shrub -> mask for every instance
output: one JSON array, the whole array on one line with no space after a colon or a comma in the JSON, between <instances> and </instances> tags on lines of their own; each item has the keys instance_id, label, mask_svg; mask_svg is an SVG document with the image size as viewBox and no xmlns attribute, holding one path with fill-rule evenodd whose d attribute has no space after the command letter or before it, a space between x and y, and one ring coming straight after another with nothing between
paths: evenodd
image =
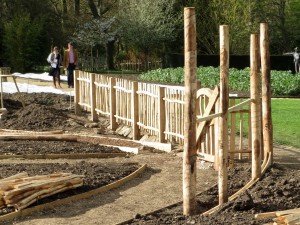
<instances>
[{"instance_id":1,"label":"shrub","mask_svg":"<svg viewBox=\"0 0 300 225\"><path fill-rule=\"evenodd\" d=\"M300 96L300 74L293 75L290 71L281 71L271 70L271 91L273 96ZM172 68L154 70L144 73L140 76L140 80L163 83L182 84L184 83L184 71L182 67L171 69ZM230 68L229 73L229 89L232 91L239 91L250 92L250 68L246 68L242 70L239 70L234 68ZM219 76L220 71L219 68L213 67L197 67L197 79L201 81L201 87L213 87L219 84Z\"/></svg>"}]
</instances>

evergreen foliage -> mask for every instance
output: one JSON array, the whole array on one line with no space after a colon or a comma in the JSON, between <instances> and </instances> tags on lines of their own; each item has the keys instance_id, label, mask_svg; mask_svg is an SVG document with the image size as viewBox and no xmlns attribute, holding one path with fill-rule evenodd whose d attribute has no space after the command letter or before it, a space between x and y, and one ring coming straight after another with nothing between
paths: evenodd
<instances>
[{"instance_id":1,"label":"evergreen foliage","mask_svg":"<svg viewBox=\"0 0 300 225\"><path fill-rule=\"evenodd\" d=\"M39 57L39 51L43 43L41 36L43 28L44 23L42 19L31 20L29 14L21 14L13 19L13 20L5 24L4 41L4 45L5 49L6 57L10 63L11 67L16 71L23 72L27 71L35 65L38 57Z\"/></svg>"}]
</instances>

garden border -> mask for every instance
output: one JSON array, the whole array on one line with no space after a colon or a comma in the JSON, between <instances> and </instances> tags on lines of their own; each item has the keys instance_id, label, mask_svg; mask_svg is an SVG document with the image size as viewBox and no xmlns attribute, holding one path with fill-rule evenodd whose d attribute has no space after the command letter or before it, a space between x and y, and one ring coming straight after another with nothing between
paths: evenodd
<instances>
[{"instance_id":1,"label":"garden border","mask_svg":"<svg viewBox=\"0 0 300 225\"><path fill-rule=\"evenodd\" d=\"M30 208L26 208L22 210L0 216L0 221L13 219L17 217L23 217L40 211L44 209L52 208L56 206L58 206L69 203L69 202L86 198L88 198L94 195L103 193L115 188L119 187L126 182L127 182L135 178L139 175L146 169L147 165L148 164L144 164L134 172L123 178L110 184L104 186L84 193L72 196L63 199L55 200L55 201L36 206Z\"/></svg>"}]
</instances>

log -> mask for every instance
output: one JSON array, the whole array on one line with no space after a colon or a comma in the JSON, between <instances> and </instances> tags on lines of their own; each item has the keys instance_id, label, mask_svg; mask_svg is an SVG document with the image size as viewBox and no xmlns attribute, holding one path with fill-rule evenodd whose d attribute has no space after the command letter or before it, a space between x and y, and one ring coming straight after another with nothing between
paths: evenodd
<instances>
[{"instance_id":1,"label":"log","mask_svg":"<svg viewBox=\"0 0 300 225\"><path fill-rule=\"evenodd\" d=\"M15 135L0 135L0 140L40 140L51 141L55 141L59 140L60 141L64 141L77 142L77 136L75 135L59 135L61 136L53 135L45 135L39 134L41 135L29 134L17 134Z\"/></svg>"},{"instance_id":2,"label":"log","mask_svg":"<svg viewBox=\"0 0 300 225\"><path fill-rule=\"evenodd\" d=\"M1 180L6 180L1 183L0 190L0 208L7 207L13 207L18 210L25 208L39 199L44 198L69 189L73 189L79 187L83 185L83 175L77 175L69 173L58 173L47 175L43 175L31 177L23 177L28 174L22 173Z\"/></svg>"},{"instance_id":3,"label":"log","mask_svg":"<svg viewBox=\"0 0 300 225\"><path fill-rule=\"evenodd\" d=\"M259 219L264 218L277 217L273 219L274 223L272 224L288 224L292 225L293 224L300 224L300 208L296 208L294 209L287 210L281 211L272 212L260 213L255 215L255 218Z\"/></svg>"},{"instance_id":4,"label":"log","mask_svg":"<svg viewBox=\"0 0 300 225\"><path fill-rule=\"evenodd\" d=\"M1 185L3 181L11 180L15 179L20 178L28 177L28 173L26 172L21 172L23 173L19 173L17 174L6 178L0 179L0 180Z\"/></svg>"},{"instance_id":5,"label":"log","mask_svg":"<svg viewBox=\"0 0 300 225\"><path fill-rule=\"evenodd\" d=\"M4 199L10 198L10 197L21 193L27 191L29 191L42 188L48 188L65 183L71 184L76 183L82 179L83 178L79 177L73 175L66 178L64 177L60 177L54 180L52 179L53 180L46 179L48 180L43 180L31 181L27 183L24 183L15 185L13 190L5 192L4 195Z\"/></svg>"},{"instance_id":6,"label":"log","mask_svg":"<svg viewBox=\"0 0 300 225\"><path fill-rule=\"evenodd\" d=\"M276 212L265 212L267 213L263 213L255 214L255 218L258 219L265 218L276 217Z\"/></svg>"},{"instance_id":7,"label":"log","mask_svg":"<svg viewBox=\"0 0 300 225\"><path fill-rule=\"evenodd\" d=\"M293 209L280 211L276 211L276 215L278 216L285 215L289 214L300 213L300 208L297 208Z\"/></svg>"}]
</instances>

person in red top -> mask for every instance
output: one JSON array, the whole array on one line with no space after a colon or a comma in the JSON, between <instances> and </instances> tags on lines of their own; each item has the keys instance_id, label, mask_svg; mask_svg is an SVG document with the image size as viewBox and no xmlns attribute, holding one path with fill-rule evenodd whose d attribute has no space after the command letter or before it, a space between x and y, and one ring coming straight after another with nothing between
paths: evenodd
<instances>
[{"instance_id":1,"label":"person in red top","mask_svg":"<svg viewBox=\"0 0 300 225\"><path fill-rule=\"evenodd\" d=\"M78 64L78 52L74 47L72 42L68 43L68 49L65 50L64 55L64 66L67 71L67 79L69 89L74 87L74 77L73 73Z\"/></svg>"}]
</instances>

